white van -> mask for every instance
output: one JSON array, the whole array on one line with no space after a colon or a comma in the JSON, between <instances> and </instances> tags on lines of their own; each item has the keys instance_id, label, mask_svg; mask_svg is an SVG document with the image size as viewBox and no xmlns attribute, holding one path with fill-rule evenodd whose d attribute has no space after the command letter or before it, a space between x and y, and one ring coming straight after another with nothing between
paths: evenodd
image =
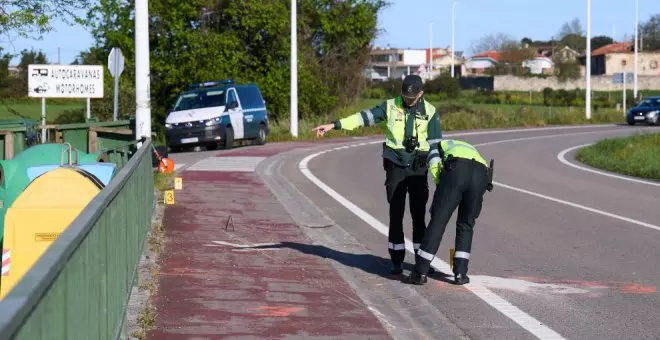
<instances>
[{"instance_id":1,"label":"white van","mask_svg":"<svg viewBox=\"0 0 660 340\"><path fill-rule=\"evenodd\" d=\"M189 90L180 94L165 121L167 146L174 152L184 147L203 145L212 150L221 146L227 149L231 148L234 141L248 139L254 140L259 144L265 144L269 130L266 105L258 86L254 84L248 84L236 85L233 80L222 80L195 84L191 85Z\"/></svg>"}]
</instances>

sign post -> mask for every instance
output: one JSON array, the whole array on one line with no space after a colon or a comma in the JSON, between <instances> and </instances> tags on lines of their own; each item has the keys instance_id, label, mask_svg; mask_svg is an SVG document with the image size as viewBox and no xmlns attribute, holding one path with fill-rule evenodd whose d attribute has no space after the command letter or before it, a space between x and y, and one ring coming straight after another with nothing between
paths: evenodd
<instances>
[{"instance_id":1,"label":"sign post","mask_svg":"<svg viewBox=\"0 0 660 340\"><path fill-rule=\"evenodd\" d=\"M39 64L30 64L28 67L28 97L42 98L42 143L46 142L46 121L45 98L87 98L103 98L103 66L97 65L61 65ZM88 105L88 115L89 113L89 103Z\"/></svg>"},{"instance_id":2,"label":"sign post","mask_svg":"<svg viewBox=\"0 0 660 340\"><path fill-rule=\"evenodd\" d=\"M124 69L124 56L119 48L115 47L111 51L108 58L108 66L110 73L114 79L114 84L113 119L115 122L118 118L118 104L119 84L119 80L120 76Z\"/></svg>"},{"instance_id":3,"label":"sign post","mask_svg":"<svg viewBox=\"0 0 660 340\"><path fill-rule=\"evenodd\" d=\"M627 83L630 82L634 81L634 73L630 72L625 72L620 73L614 73L612 77L612 83L615 84L623 84L623 111L624 117L626 114L626 108L627 92L626 94L627 87Z\"/></svg>"}]
</instances>

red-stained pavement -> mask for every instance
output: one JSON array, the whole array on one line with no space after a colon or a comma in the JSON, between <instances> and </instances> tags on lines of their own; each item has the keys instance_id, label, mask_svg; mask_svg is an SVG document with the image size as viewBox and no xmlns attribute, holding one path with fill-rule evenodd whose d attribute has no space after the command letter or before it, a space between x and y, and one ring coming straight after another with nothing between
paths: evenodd
<instances>
[{"instance_id":1,"label":"red-stained pavement","mask_svg":"<svg viewBox=\"0 0 660 340\"><path fill-rule=\"evenodd\" d=\"M378 320L326 260L312 253L299 251L312 244L254 172L184 171L183 176L183 191L176 191L175 204L166 208L164 220L166 244L160 260L159 288L153 299L157 312L155 329L149 333L149 339L288 338L316 338L337 339L341 338L378 339L390 338ZM267 145L256 148L242 148L218 155L223 157L250 156L266 156L308 145L304 143ZM233 222L224 230L230 215Z\"/></svg>"}]
</instances>

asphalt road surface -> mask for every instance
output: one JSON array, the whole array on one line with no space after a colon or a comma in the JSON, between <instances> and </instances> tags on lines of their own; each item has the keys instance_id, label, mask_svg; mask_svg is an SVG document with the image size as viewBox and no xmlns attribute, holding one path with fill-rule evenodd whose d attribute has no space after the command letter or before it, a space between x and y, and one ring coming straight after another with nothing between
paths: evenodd
<instances>
[{"instance_id":1,"label":"asphalt road surface","mask_svg":"<svg viewBox=\"0 0 660 340\"><path fill-rule=\"evenodd\" d=\"M591 170L574 160L572 147L587 144L603 138L623 136L642 131L660 132L658 127L604 125L600 126L445 133L444 137L468 141L477 146L486 159L495 158L495 190L486 194L483 210L476 224L469 274L472 282L465 286L453 286L440 276L430 279L428 284L414 288L440 311L468 337L474 339L660 339L660 293L660 183L636 180ZM380 139L356 141L362 145L327 151L303 162L302 156L284 165L280 171L332 219L376 255L388 262L387 239L381 227L388 224L388 210L385 193ZM434 263L438 269L448 272L449 247L453 247L455 219L451 219ZM411 238L410 217L405 215L406 237ZM414 258L409 251L405 262L413 264ZM429 175L431 195L435 189Z\"/></svg>"}]
</instances>

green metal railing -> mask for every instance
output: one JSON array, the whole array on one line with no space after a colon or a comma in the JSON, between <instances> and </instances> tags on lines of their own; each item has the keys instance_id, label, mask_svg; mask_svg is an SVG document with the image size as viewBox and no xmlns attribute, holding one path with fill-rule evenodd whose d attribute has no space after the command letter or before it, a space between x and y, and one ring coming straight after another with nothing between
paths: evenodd
<instances>
[{"instance_id":1,"label":"green metal railing","mask_svg":"<svg viewBox=\"0 0 660 340\"><path fill-rule=\"evenodd\" d=\"M62 140L67 142L77 149L86 152L90 152L89 147L89 137L91 128L111 128L130 129L130 120L122 120L124 121L102 122L92 122L71 124L55 125L50 128L51 134L56 135L60 132ZM114 138L103 139L101 135L101 140L109 144L104 146L110 147L115 146L110 143ZM124 139L127 140L135 139L130 136L131 138Z\"/></svg>"},{"instance_id":2,"label":"green metal railing","mask_svg":"<svg viewBox=\"0 0 660 340\"><path fill-rule=\"evenodd\" d=\"M149 229L154 206L153 177L151 139L146 139L107 187L101 191L30 269L18 283L0 303L0 339L112 339L125 338L124 316L146 235Z\"/></svg>"},{"instance_id":3,"label":"green metal railing","mask_svg":"<svg viewBox=\"0 0 660 340\"><path fill-rule=\"evenodd\" d=\"M26 139L27 134L29 133L28 128L21 126L2 126L0 129L0 159L4 160L13 158L13 156L26 149L28 146ZM8 140L11 140L11 145L7 145Z\"/></svg>"}]
</instances>

